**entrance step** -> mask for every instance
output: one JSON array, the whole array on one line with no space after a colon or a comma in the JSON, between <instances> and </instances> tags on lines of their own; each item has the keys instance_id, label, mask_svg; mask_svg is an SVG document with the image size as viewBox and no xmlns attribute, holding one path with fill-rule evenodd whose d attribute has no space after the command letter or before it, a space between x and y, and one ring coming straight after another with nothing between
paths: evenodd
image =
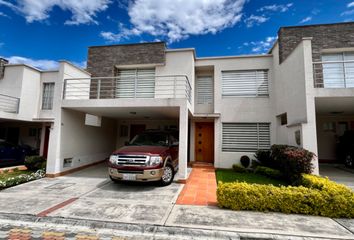
<instances>
[{"instance_id":1,"label":"entrance step","mask_svg":"<svg viewBox=\"0 0 354 240\"><path fill-rule=\"evenodd\" d=\"M193 168L207 168L214 169L214 165L212 163L198 162L190 162L189 165Z\"/></svg>"}]
</instances>

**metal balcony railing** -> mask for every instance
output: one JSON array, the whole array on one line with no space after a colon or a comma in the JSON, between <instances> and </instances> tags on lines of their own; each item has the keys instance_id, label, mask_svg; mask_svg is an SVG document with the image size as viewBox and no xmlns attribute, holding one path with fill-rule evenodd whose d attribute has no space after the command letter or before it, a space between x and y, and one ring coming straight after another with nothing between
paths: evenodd
<instances>
[{"instance_id":1,"label":"metal balcony railing","mask_svg":"<svg viewBox=\"0 0 354 240\"><path fill-rule=\"evenodd\" d=\"M161 98L187 99L191 103L191 94L192 88L187 76L183 75L170 75L166 76L157 76L145 78L143 77L132 77L128 78L112 77L77 78L73 79L64 79L64 86L63 99L68 100L100 99L109 99L124 98L128 99Z\"/></svg>"},{"instance_id":2,"label":"metal balcony railing","mask_svg":"<svg viewBox=\"0 0 354 240\"><path fill-rule=\"evenodd\" d=\"M18 113L19 109L20 98L10 96L2 94L0 94L0 111L11 113Z\"/></svg>"},{"instance_id":3,"label":"metal balcony railing","mask_svg":"<svg viewBox=\"0 0 354 240\"><path fill-rule=\"evenodd\" d=\"M317 62L313 63L314 85L315 88L354 88L354 61L327 61L325 62Z\"/></svg>"}]
</instances>

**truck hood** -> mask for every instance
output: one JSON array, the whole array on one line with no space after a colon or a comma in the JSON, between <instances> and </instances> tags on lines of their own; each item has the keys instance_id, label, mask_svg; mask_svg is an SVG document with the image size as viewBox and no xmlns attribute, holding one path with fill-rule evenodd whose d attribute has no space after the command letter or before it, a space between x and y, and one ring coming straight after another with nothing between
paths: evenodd
<instances>
[{"instance_id":1,"label":"truck hood","mask_svg":"<svg viewBox=\"0 0 354 240\"><path fill-rule=\"evenodd\" d=\"M125 146L113 152L113 154L119 154L126 155L130 154L143 155L159 155L168 150L168 147L160 146Z\"/></svg>"}]
</instances>

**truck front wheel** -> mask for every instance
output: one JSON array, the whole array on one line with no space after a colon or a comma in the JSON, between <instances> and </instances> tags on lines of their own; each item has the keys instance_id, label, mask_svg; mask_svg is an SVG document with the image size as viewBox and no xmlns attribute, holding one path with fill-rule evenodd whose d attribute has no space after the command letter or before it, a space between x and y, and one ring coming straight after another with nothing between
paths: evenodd
<instances>
[{"instance_id":1,"label":"truck front wheel","mask_svg":"<svg viewBox=\"0 0 354 240\"><path fill-rule=\"evenodd\" d=\"M160 183L162 186L166 186L171 184L174 178L174 173L175 175L173 167L171 164L167 163L165 167L164 166L164 171L162 177L160 181Z\"/></svg>"}]
</instances>

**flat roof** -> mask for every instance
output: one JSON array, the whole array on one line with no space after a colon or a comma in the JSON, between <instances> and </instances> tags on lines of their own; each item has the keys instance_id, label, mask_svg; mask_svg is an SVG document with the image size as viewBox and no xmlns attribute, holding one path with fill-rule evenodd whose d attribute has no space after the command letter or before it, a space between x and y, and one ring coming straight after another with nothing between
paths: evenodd
<instances>
[{"instance_id":1,"label":"flat roof","mask_svg":"<svg viewBox=\"0 0 354 240\"><path fill-rule=\"evenodd\" d=\"M160 44L164 44L166 47L166 43L164 41L161 41L157 42L151 42L135 43L128 43L118 44L102 45L90 46L87 48L92 48L109 47L122 46L139 45L143 45Z\"/></svg>"}]
</instances>

